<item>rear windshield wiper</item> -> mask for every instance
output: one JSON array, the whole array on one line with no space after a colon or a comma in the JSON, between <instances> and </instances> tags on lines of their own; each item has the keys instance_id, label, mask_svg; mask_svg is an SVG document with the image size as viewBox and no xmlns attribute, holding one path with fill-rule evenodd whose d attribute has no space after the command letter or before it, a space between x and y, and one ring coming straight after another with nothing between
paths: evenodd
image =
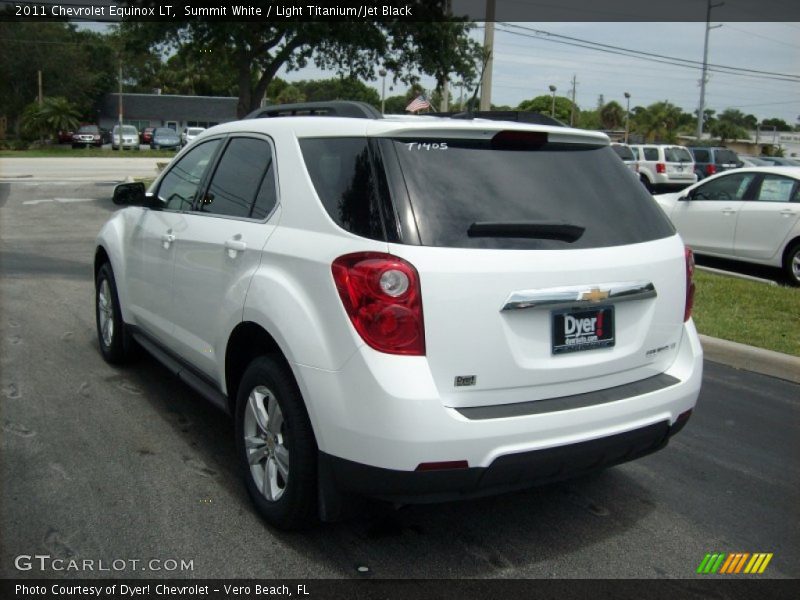
<instances>
[{"instance_id":1,"label":"rear windshield wiper","mask_svg":"<svg viewBox=\"0 0 800 600\"><path fill-rule=\"evenodd\" d=\"M471 224L467 232L469 237L527 238L550 239L571 243L576 241L581 237L585 230L582 226L567 223L551 221L523 221L519 222L476 222Z\"/></svg>"}]
</instances>

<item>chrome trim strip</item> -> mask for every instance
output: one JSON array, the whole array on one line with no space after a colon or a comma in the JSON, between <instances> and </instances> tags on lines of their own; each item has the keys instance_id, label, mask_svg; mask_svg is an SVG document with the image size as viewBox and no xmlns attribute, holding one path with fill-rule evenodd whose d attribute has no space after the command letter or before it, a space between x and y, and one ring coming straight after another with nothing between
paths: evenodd
<instances>
[{"instance_id":1,"label":"chrome trim strip","mask_svg":"<svg viewBox=\"0 0 800 600\"><path fill-rule=\"evenodd\" d=\"M585 285L526 290L512 292L501 309L501 312L531 308L544 308L548 309L597 305L601 303L616 303L627 301L647 299L656 297L657 293L652 282L640 281L630 281L593 285L589 284Z\"/></svg>"}]
</instances>

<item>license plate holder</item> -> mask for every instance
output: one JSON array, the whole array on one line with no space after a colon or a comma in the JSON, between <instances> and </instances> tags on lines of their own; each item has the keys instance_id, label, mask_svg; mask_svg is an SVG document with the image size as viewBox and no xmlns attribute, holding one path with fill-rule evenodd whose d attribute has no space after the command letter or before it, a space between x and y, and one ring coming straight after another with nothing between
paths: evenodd
<instances>
[{"instance_id":1,"label":"license plate holder","mask_svg":"<svg viewBox=\"0 0 800 600\"><path fill-rule=\"evenodd\" d=\"M615 346L615 313L613 305L604 305L588 308L574 308L551 311L551 352L555 355Z\"/></svg>"}]
</instances>

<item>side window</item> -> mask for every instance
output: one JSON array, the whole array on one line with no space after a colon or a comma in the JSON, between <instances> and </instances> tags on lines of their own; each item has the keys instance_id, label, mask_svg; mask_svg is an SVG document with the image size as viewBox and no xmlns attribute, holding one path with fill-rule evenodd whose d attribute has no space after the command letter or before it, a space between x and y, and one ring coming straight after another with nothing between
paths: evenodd
<instances>
[{"instance_id":1,"label":"side window","mask_svg":"<svg viewBox=\"0 0 800 600\"><path fill-rule=\"evenodd\" d=\"M734 174L723 176L703 184L694 190L691 195L691 200L741 200L746 199L746 193L756 174L754 173L734 173Z\"/></svg>"},{"instance_id":2,"label":"side window","mask_svg":"<svg viewBox=\"0 0 800 600\"><path fill-rule=\"evenodd\" d=\"M236 217L250 218L254 207L255 200L267 170L271 172L272 154L270 146L266 141L254 138L242 137L231 139L224 152L212 177L207 191L198 208L199 212Z\"/></svg>"},{"instance_id":3,"label":"side window","mask_svg":"<svg viewBox=\"0 0 800 600\"><path fill-rule=\"evenodd\" d=\"M792 200L792 193L797 182L793 179L775 175L765 175L761 183L755 199L759 201L770 202L788 202ZM796 201L797 192L794 195Z\"/></svg>"},{"instance_id":4,"label":"side window","mask_svg":"<svg viewBox=\"0 0 800 600\"><path fill-rule=\"evenodd\" d=\"M271 212L277 203L277 195L274 162L271 158L266 171L263 177L251 214L251 218L262 220L266 218Z\"/></svg>"},{"instance_id":5,"label":"side window","mask_svg":"<svg viewBox=\"0 0 800 600\"><path fill-rule=\"evenodd\" d=\"M212 140L199 145L190 151L174 165L161 181L158 190L158 198L165 203L164 208L168 210L190 210L198 187L205 171L221 140Z\"/></svg>"},{"instance_id":6,"label":"side window","mask_svg":"<svg viewBox=\"0 0 800 600\"><path fill-rule=\"evenodd\" d=\"M643 151L644 153L644 159L647 161L658 161L659 159L658 153L658 149L653 147L644 147Z\"/></svg>"},{"instance_id":7,"label":"side window","mask_svg":"<svg viewBox=\"0 0 800 600\"><path fill-rule=\"evenodd\" d=\"M709 151L705 149L697 149L693 150L695 162L706 163L710 162L710 158Z\"/></svg>"},{"instance_id":8,"label":"side window","mask_svg":"<svg viewBox=\"0 0 800 600\"><path fill-rule=\"evenodd\" d=\"M353 234L372 239L385 240L382 220L378 205L379 193L370 161L369 149L365 138L312 138L299 141L306 166L316 191L330 217L342 228Z\"/></svg>"}]
</instances>

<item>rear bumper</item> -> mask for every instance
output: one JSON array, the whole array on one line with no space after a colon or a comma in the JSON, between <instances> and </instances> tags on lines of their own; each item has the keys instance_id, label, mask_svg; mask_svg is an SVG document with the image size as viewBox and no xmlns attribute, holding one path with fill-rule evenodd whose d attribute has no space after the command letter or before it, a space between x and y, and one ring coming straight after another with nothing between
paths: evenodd
<instances>
[{"instance_id":1,"label":"rear bumper","mask_svg":"<svg viewBox=\"0 0 800 600\"><path fill-rule=\"evenodd\" d=\"M683 425L681 418L695 406L702 377L702 349L692 321L686 323L675 361L665 373L646 380L596 392L476 410L451 408L442 403L424 357L394 357L363 349L355 354L341 371L334 372L293 364L321 451L321 468L340 491L406 499L415 497L430 500L488 494L564 478L637 458L665 446L668 438ZM465 460L468 468L443 471L418 471L419 464Z\"/></svg>"},{"instance_id":2,"label":"rear bumper","mask_svg":"<svg viewBox=\"0 0 800 600\"><path fill-rule=\"evenodd\" d=\"M379 468L320 453L320 469L325 472L322 480L331 483L340 493L352 493L407 503L427 503L479 497L567 479L642 457L666 446L669 438L682 428L690 417L688 413L672 425L665 421L620 434L568 445L501 456L494 460L489 466L431 471L403 471Z\"/></svg>"}]
</instances>

